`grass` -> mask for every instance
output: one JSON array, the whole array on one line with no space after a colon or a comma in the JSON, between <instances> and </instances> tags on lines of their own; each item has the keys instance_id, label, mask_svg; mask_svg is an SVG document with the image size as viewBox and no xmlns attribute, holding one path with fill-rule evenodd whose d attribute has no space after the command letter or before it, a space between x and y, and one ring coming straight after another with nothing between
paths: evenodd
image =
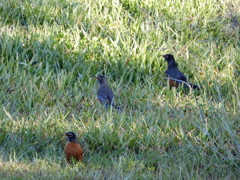
<instances>
[{"instance_id":1,"label":"grass","mask_svg":"<svg viewBox=\"0 0 240 180\"><path fill-rule=\"evenodd\" d=\"M239 3L235 1L224 2L219 0L205 1L140 1L132 0L112 1L104 0L100 1L24 0L0 0L0 79L1 83L0 92L2 106L0 110L0 153L0 179L7 179L184 179L239 179L240 161L240 128L239 117L240 103L239 88L240 84L239 27ZM167 65L161 54L172 53L177 60L179 67L192 82L205 88L199 92L169 89L164 78ZM112 109L106 109L96 101L97 82L92 77L102 73L107 76L114 91L116 104L125 109L120 113ZM85 152L84 162L72 166L67 164L64 158L63 149L66 141L61 135L68 131L74 131Z\"/></svg>"}]
</instances>

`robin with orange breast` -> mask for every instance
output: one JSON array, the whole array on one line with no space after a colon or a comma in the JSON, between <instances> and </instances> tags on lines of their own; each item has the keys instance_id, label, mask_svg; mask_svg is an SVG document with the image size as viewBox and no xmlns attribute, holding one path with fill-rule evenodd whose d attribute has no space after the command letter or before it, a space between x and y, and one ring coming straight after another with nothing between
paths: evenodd
<instances>
[{"instance_id":1,"label":"robin with orange breast","mask_svg":"<svg viewBox=\"0 0 240 180\"><path fill-rule=\"evenodd\" d=\"M166 54L161 56L164 57L168 64L168 67L166 71L165 72L167 76L169 83L170 87L176 87L176 88L183 84L185 88L186 87L189 88L190 86L193 90L194 89L200 90L201 88L199 86L189 83L186 77L178 68L174 58L173 55L169 54Z\"/></svg>"},{"instance_id":2,"label":"robin with orange breast","mask_svg":"<svg viewBox=\"0 0 240 180\"><path fill-rule=\"evenodd\" d=\"M122 111L122 109L114 104L114 95L112 89L110 87L106 77L102 75L97 76L99 77L93 77L98 80L99 84L99 88L97 92L97 97L100 103L104 105L105 105L106 108L110 107L108 106L113 106L114 108L120 110L118 111Z\"/></svg>"},{"instance_id":3,"label":"robin with orange breast","mask_svg":"<svg viewBox=\"0 0 240 180\"><path fill-rule=\"evenodd\" d=\"M77 138L75 133L73 132L68 132L62 136L66 136L68 141L64 149L65 156L68 163L73 163L74 159L77 161L82 161L83 159L83 150L79 143L77 143Z\"/></svg>"}]
</instances>

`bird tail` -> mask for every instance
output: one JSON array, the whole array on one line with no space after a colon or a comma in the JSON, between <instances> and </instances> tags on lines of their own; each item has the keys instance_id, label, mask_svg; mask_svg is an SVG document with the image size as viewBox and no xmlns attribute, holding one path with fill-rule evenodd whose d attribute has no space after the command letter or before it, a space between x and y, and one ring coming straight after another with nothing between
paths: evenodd
<instances>
[{"instance_id":1,"label":"bird tail","mask_svg":"<svg viewBox=\"0 0 240 180\"><path fill-rule=\"evenodd\" d=\"M202 89L202 88L196 85L190 83L190 85L195 91L195 89L198 90Z\"/></svg>"}]
</instances>

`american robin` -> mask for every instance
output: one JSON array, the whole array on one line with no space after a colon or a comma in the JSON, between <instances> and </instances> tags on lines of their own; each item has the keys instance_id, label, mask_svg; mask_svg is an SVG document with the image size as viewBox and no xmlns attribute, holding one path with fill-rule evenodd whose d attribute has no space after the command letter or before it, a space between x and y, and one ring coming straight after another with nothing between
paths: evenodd
<instances>
[{"instance_id":1,"label":"american robin","mask_svg":"<svg viewBox=\"0 0 240 180\"><path fill-rule=\"evenodd\" d=\"M121 111L122 109L114 104L114 96L113 92L110 87L106 77L102 75L97 76L99 77L95 77L93 78L97 79L100 85L97 93L97 97L100 103L105 105L106 109L107 108L111 105L112 106L116 109L120 110Z\"/></svg>"},{"instance_id":2,"label":"american robin","mask_svg":"<svg viewBox=\"0 0 240 180\"><path fill-rule=\"evenodd\" d=\"M196 85L189 83L186 77L178 68L174 58L173 55L169 54L165 54L167 55L162 55L162 57L164 57L168 64L168 67L166 71L165 72L169 81L169 85L172 87L176 87L176 89L179 85L184 84L184 87L190 87L194 89L200 90L200 87Z\"/></svg>"},{"instance_id":3,"label":"american robin","mask_svg":"<svg viewBox=\"0 0 240 180\"><path fill-rule=\"evenodd\" d=\"M68 163L72 163L72 159L75 159L77 161L82 161L83 159L83 150L79 143L77 143L77 138L75 133L73 132L68 132L65 134L63 134L63 136L67 136L67 139L68 141L64 149L65 156Z\"/></svg>"}]
</instances>

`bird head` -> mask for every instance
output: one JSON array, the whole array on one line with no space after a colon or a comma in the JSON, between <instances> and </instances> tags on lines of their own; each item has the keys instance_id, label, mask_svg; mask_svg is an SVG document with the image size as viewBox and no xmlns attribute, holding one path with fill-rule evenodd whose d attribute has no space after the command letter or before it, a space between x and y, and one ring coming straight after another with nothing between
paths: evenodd
<instances>
[{"instance_id":1,"label":"bird head","mask_svg":"<svg viewBox=\"0 0 240 180\"><path fill-rule=\"evenodd\" d=\"M99 77L95 77L93 78L97 79L100 84L103 84L106 80L107 78L105 76L101 75L97 76Z\"/></svg>"},{"instance_id":2,"label":"bird head","mask_svg":"<svg viewBox=\"0 0 240 180\"><path fill-rule=\"evenodd\" d=\"M65 136L66 136L68 141L71 142L76 142L77 138L75 133L73 132L68 132L62 135Z\"/></svg>"},{"instance_id":3,"label":"bird head","mask_svg":"<svg viewBox=\"0 0 240 180\"><path fill-rule=\"evenodd\" d=\"M175 61L174 57L172 57L174 56L170 54L166 54L161 56L164 57L167 62L169 63L171 61Z\"/></svg>"}]
</instances>

